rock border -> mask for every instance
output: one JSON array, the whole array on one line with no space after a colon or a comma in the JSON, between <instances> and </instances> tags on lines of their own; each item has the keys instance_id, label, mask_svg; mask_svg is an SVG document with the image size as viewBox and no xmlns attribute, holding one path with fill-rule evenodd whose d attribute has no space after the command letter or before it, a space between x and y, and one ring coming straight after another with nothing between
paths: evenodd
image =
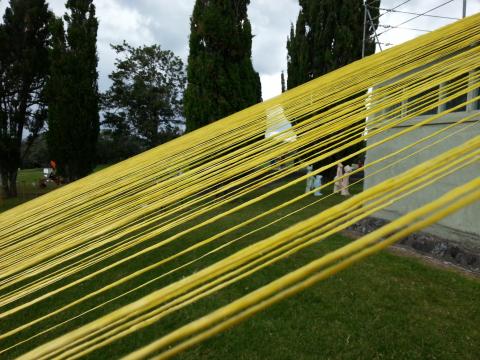
<instances>
[{"instance_id":1,"label":"rock border","mask_svg":"<svg viewBox=\"0 0 480 360\"><path fill-rule=\"evenodd\" d=\"M442 261L456 265L473 272L480 274L480 252L476 252L463 246L452 240L446 239L424 232L416 232L401 240L398 244L413 250L419 253L428 255ZM372 217L368 217L347 228L347 230L362 235L367 234L389 223L389 221L382 219Z\"/></svg>"}]
</instances>

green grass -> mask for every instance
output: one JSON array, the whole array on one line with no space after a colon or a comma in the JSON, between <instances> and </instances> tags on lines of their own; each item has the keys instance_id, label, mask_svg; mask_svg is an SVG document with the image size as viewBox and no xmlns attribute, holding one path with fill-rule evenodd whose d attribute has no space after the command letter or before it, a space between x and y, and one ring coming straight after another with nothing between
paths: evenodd
<instances>
[{"instance_id":1,"label":"green grass","mask_svg":"<svg viewBox=\"0 0 480 360\"><path fill-rule=\"evenodd\" d=\"M9 198L5 199L0 196L0 212L7 210L16 206L24 202L35 198L43 194L56 188L56 184L47 184L47 188L44 189L40 188L38 184L39 180L43 178L43 169L39 168L33 169L20 170L18 174L17 181L17 186L18 196L15 198Z\"/></svg>"},{"instance_id":2,"label":"green grass","mask_svg":"<svg viewBox=\"0 0 480 360\"><path fill-rule=\"evenodd\" d=\"M477 359L480 349L480 282L449 271L433 268L416 260L383 252L279 304L240 325L180 355L180 359L437 359ZM89 355L93 359L106 359L117 358L154 340L163 334L207 313L289 272L350 241L341 235L335 235L221 291L165 318L154 324ZM77 298L190 245L301 193L304 187L302 183L285 190L276 196L181 238L177 242L145 255L100 277L64 292L3 321L1 325L2 330L8 330L29 319L33 319ZM216 261L249 244L264 238L343 200L341 196L335 195L283 221L260 231L184 270L180 271L18 347L6 354L4 358L11 358L111 311ZM199 256L214 244L191 254L73 308L67 313L60 314L36 327L25 331L0 343L0 349L7 347L57 323L63 321ZM225 206L215 212L222 212L273 187L272 185ZM156 242L214 214L206 214L202 218L172 230L149 242ZM245 230L221 239L219 245L255 228L257 225L247 226ZM270 220L286 214L288 210L280 210ZM301 205L312 204L314 197L302 201ZM95 268L102 268L113 260L100 264ZM361 191L358 185L353 192ZM67 282L82 275L78 274ZM129 252L139 251L139 247Z\"/></svg>"},{"instance_id":3,"label":"green grass","mask_svg":"<svg viewBox=\"0 0 480 360\"><path fill-rule=\"evenodd\" d=\"M59 186L52 182L48 182L46 188L41 188L39 185L39 180L43 179L43 168L35 168L33 169L25 169L19 171L17 179L17 186L18 196L15 198L9 198L5 199L0 196L0 212L5 211L29 200L33 199L57 188ZM107 167L108 165L101 164L97 166L94 171L98 171Z\"/></svg>"}]
</instances>

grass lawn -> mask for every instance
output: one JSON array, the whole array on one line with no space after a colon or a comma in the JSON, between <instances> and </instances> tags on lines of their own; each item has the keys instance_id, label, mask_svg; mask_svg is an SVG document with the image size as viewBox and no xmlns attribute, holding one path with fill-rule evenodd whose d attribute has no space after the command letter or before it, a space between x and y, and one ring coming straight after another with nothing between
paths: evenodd
<instances>
[{"instance_id":1,"label":"grass lawn","mask_svg":"<svg viewBox=\"0 0 480 360\"><path fill-rule=\"evenodd\" d=\"M33 199L57 188L59 186L52 182L48 182L46 188L40 188L38 183L43 177L43 168L35 168L33 169L26 169L19 171L17 179L17 185L18 197L14 198L4 199L0 195L0 212L7 210L29 200ZM109 165L98 165L94 171L98 171L108 166Z\"/></svg>"},{"instance_id":2,"label":"grass lawn","mask_svg":"<svg viewBox=\"0 0 480 360\"><path fill-rule=\"evenodd\" d=\"M480 353L480 280L467 278L454 272L433 268L414 259L383 252L281 303L240 325L180 355L180 359L477 359ZM335 235L217 293L177 312L154 324L89 355L93 359L109 359L119 357L150 342L164 334L289 272L350 241L345 236ZM179 241L138 258L97 278L58 295L2 321L0 332L14 328L28 319L33 319L130 273L254 215L261 213L303 191L304 183L285 190L272 199L268 199L223 220L182 237ZM268 236L341 201L342 197L335 195L267 228L261 230L183 270L166 277L0 355L0 358L13 358L45 342L122 306L222 258L245 246ZM186 262L195 258L218 245L257 228L258 224L245 227L244 231L227 236L218 243L199 250L96 297L0 343L0 351L39 332L95 306ZM221 212L274 186L270 186L216 210ZM192 222L149 241L156 242L192 224ZM286 214L289 210L279 210L270 220ZM316 199L312 197L302 201L301 205L311 204ZM100 269L114 260L109 260L97 265ZM66 280L67 283L83 274L78 274ZM139 251L145 244L127 253ZM358 185L353 192L361 191ZM213 214L205 214L204 219Z\"/></svg>"},{"instance_id":3,"label":"grass lawn","mask_svg":"<svg viewBox=\"0 0 480 360\"><path fill-rule=\"evenodd\" d=\"M26 201L30 200L39 196L43 194L48 191L51 191L56 185L52 184L48 184L47 189L41 189L38 185L38 181L43 178L43 170L39 168L34 169L28 169L19 171L17 179L17 185L18 197L14 198L4 199L0 195L0 212L8 209L18 205Z\"/></svg>"}]
</instances>

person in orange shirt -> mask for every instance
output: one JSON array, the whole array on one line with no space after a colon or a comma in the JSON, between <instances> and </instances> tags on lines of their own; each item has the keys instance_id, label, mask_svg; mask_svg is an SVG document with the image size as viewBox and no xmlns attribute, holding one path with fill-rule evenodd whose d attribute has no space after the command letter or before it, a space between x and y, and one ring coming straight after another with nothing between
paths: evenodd
<instances>
[{"instance_id":1,"label":"person in orange shirt","mask_svg":"<svg viewBox=\"0 0 480 360\"><path fill-rule=\"evenodd\" d=\"M49 178L54 181L58 186L59 183L59 178L58 178L56 173L57 167L56 161L55 160L51 160L50 162L50 166L52 170L50 173Z\"/></svg>"}]
</instances>

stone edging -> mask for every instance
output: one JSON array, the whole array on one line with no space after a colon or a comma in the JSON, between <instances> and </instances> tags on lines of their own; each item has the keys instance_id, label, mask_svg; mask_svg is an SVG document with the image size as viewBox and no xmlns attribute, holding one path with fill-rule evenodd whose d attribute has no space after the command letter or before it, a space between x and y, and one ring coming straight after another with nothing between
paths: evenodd
<instances>
[{"instance_id":1,"label":"stone edging","mask_svg":"<svg viewBox=\"0 0 480 360\"><path fill-rule=\"evenodd\" d=\"M401 240L399 244L412 249L420 253L429 255L435 258L454 264L471 271L480 273L480 253L466 248L456 242L438 237L428 233L422 232L416 232ZM358 234L367 234L379 228L388 223L388 221L377 218L370 217L363 219L346 229Z\"/></svg>"}]
</instances>

